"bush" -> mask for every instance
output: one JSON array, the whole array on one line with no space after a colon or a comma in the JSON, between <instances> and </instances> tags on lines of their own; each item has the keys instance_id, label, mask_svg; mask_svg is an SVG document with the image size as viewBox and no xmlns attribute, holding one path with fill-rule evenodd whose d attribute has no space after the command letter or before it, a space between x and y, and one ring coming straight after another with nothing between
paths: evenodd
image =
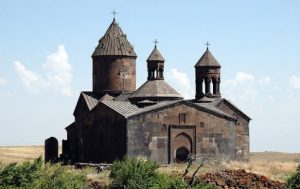
<instances>
[{"instance_id":1,"label":"bush","mask_svg":"<svg viewBox=\"0 0 300 189\"><path fill-rule=\"evenodd\" d=\"M53 189L57 188L58 189L82 189L85 184L86 180L86 176L81 172L77 172L73 170L69 169L69 167L61 166L57 164L55 165L51 165L47 164L40 174L40 178L34 183L34 188Z\"/></svg>"},{"instance_id":2,"label":"bush","mask_svg":"<svg viewBox=\"0 0 300 189\"><path fill-rule=\"evenodd\" d=\"M157 170L159 166L157 163L150 161L146 161L136 158L132 159L126 158L123 160L114 162L111 168L110 178L113 179L111 183L110 188L117 189L121 188L128 189L143 189L147 188L154 189L214 189L215 187L205 184L199 184L194 186L190 186L185 182L183 178L172 177L162 174L158 173Z\"/></svg>"},{"instance_id":3,"label":"bush","mask_svg":"<svg viewBox=\"0 0 300 189\"><path fill-rule=\"evenodd\" d=\"M217 189L212 185L204 183L199 183L192 186L190 186L185 182L183 178L171 177L166 175L160 174L156 182L151 189Z\"/></svg>"},{"instance_id":4,"label":"bush","mask_svg":"<svg viewBox=\"0 0 300 189\"><path fill-rule=\"evenodd\" d=\"M25 189L41 189L39 188L48 189L53 189L57 188L61 189L66 189L83 188L86 180L86 176L82 173L77 173L76 171L72 171L67 167L63 167L59 165L45 165L41 157L32 162L26 162L19 164L13 163L6 165L0 164L0 189L20 188Z\"/></svg>"},{"instance_id":5,"label":"bush","mask_svg":"<svg viewBox=\"0 0 300 189\"><path fill-rule=\"evenodd\" d=\"M297 168L296 173L292 175L292 176L287 179L286 186L287 189L300 189L300 164Z\"/></svg>"},{"instance_id":6,"label":"bush","mask_svg":"<svg viewBox=\"0 0 300 189\"><path fill-rule=\"evenodd\" d=\"M37 159L32 163L28 162L21 163L23 164L12 163L5 166L6 165L1 165L0 168L0 188L32 188L32 184L35 180L39 178L39 173L42 167L43 163L41 157Z\"/></svg>"},{"instance_id":7,"label":"bush","mask_svg":"<svg viewBox=\"0 0 300 189\"><path fill-rule=\"evenodd\" d=\"M166 175L160 174L159 173L158 178L155 183L151 188L152 189L178 189L187 188L187 185L185 181L181 178L170 177Z\"/></svg>"},{"instance_id":8,"label":"bush","mask_svg":"<svg viewBox=\"0 0 300 189\"><path fill-rule=\"evenodd\" d=\"M151 161L147 161L140 159L136 159L138 158L133 159L125 158L124 160L120 161L115 161L111 167L110 179L111 178L112 179L111 188L117 188L140 189L149 188L153 186L158 177L158 175L156 171L155 170L160 166L156 163Z\"/></svg>"}]
</instances>

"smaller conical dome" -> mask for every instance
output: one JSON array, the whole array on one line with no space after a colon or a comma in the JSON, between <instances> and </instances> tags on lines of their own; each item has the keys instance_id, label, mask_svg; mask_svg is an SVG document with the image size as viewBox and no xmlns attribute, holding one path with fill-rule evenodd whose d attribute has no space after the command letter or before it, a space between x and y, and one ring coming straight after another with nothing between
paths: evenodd
<instances>
[{"instance_id":1,"label":"smaller conical dome","mask_svg":"<svg viewBox=\"0 0 300 189\"><path fill-rule=\"evenodd\" d=\"M164 62L165 60L162 56L160 52L158 50L156 46L156 44L153 50L147 60L149 63L149 61L153 61Z\"/></svg>"},{"instance_id":2,"label":"smaller conical dome","mask_svg":"<svg viewBox=\"0 0 300 189\"><path fill-rule=\"evenodd\" d=\"M195 67L221 67L221 66L209 50L207 47L207 50L205 52L196 64Z\"/></svg>"}]
</instances>

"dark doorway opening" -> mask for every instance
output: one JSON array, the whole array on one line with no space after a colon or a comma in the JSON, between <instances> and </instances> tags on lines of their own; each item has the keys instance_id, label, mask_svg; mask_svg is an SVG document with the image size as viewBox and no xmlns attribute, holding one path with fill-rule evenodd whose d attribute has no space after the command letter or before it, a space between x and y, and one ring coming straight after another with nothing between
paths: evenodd
<instances>
[{"instance_id":1,"label":"dark doorway opening","mask_svg":"<svg viewBox=\"0 0 300 189\"><path fill-rule=\"evenodd\" d=\"M176 155L175 160L176 158L176 163L181 163L185 161L187 159L190 152L189 152L188 148L187 148L183 146L179 147L176 151Z\"/></svg>"}]
</instances>

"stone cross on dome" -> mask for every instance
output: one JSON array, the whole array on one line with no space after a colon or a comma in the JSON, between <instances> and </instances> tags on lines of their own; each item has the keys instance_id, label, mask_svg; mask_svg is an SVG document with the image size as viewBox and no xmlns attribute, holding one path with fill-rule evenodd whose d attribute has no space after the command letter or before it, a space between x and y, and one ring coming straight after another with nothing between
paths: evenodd
<instances>
[{"instance_id":1,"label":"stone cross on dome","mask_svg":"<svg viewBox=\"0 0 300 189\"><path fill-rule=\"evenodd\" d=\"M207 41L205 45L207 46L207 50L208 49L210 45L211 44Z\"/></svg>"},{"instance_id":2,"label":"stone cross on dome","mask_svg":"<svg viewBox=\"0 0 300 189\"><path fill-rule=\"evenodd\" d=\"M157 45L159 42L156 38L153 43L155 44L155 49L157 46Z\"/></svg>"},{"instance_id":3,"label":"stone cross on dome","mask_svg":"<svg viewBox=\"0 0 300 189\"><path fill-rule=\"evenodd\" d=\"M114 21L115 20L115 16L119 13L118 12L117 13L114 9L112 12Z\"/></svg>"}]
</instances>

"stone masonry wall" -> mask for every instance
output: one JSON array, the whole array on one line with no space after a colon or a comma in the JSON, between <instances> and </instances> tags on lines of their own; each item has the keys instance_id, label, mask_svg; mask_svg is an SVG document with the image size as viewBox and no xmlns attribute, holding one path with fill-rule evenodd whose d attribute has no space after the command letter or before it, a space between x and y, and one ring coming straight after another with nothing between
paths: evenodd
<instances>
[{"instance_id":1,"label":"stone masonry wall","mask_svg":"<svg viewBox=\"0 0 300 189\"><path fill-rule=\"evenodd\" d=\"M82 127L82 139L81 137L82 145L82 151L83 153L82 162L100 163L111 163L117 159L122 159L126 154L126 131L125 118L120 115L104 105L100 103L91 113L87 118L86 121Z\"/></svg>"},{"instance_id":2,"label":"stone masonry wall","mask_svg":"<svg viewBox=\"0 0 300 189\"><path fill-rule=\"evenodd\" d=\"M185 104L181 104L171 107L158 111L140 115L127 120L127 152L128 156L145 156L150 159L155 160L161 163L169 163L174 162L176 148L180 146L180 141L182 141L182 145L187 147L193 154L210 155L217 155L227 159L235 159L236 139L236 130L234 122L211 114L194 108ZM176 140L180 136L185 136L185 139ZM181 118L185 117L184 120L180 120L180 114L185 114L185 116L181 116ZM179 144L175 143L179 140ZM190 147L186 145L192 145Z\"/></svg>"},{"instance_id":3,"label":"stone masonry wall","mask_svg":"<svg viewBox=\"0 0 300 189\"><path fill-rule=\"evenodd\" d=\"M242 116L239 112L226 103L225 102L221 102L218 106L219 109L227 113L228 114L233 116L237 118L237 121L235 126L236 128L236 159L239 160L249 161L250 151L249 142L250 144L249 137L249 120L248 120Z\"/></svg>"}]
</instances>

